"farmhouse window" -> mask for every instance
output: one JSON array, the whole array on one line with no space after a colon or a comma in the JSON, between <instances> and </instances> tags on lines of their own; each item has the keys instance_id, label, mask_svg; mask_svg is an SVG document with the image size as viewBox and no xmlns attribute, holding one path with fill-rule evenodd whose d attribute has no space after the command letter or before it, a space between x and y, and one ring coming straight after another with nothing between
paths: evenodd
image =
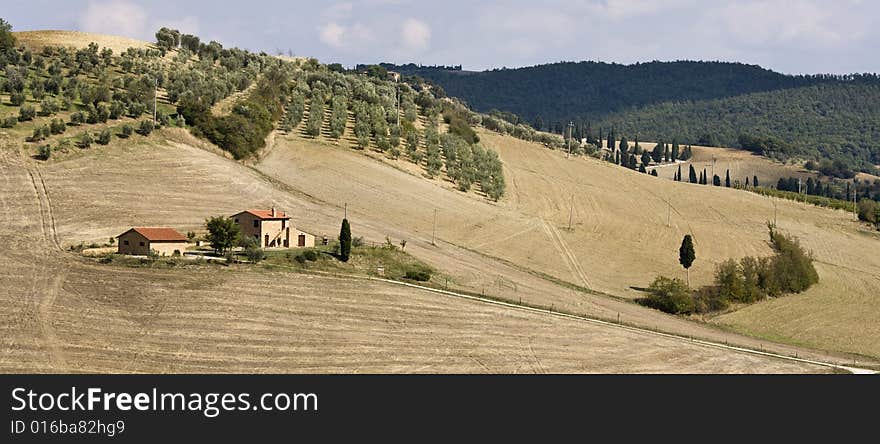
<instances>
[{"instance_id":1,"label":"farmhouse window","mask_svg":"<svg viewBox=\"0 0 880 444\"><path fill-rule=\"evenodd\" d=\"M259 227L259 220L254 220L253 222L253 226L257 228Z\"/></svg>"},{"instance_id":2,"label":"farmhouse window","mask_svg":"<svg viewBox=\"0 0 880 444\"><path fill-rule=\"evenodd\" d=\"M124 245L128 246L129 244L129 240L124 240Z\"/></svg>"},{"instance_id":3,"label":"farmhouse window","mask_svg":"<svg viewBox=\"0 0 880 444\"><path fill-rule=\"evenodd\" d=\"M144 242L142 241L138 244L141 246L145 246Z\"/></svg>"}]
</instances>

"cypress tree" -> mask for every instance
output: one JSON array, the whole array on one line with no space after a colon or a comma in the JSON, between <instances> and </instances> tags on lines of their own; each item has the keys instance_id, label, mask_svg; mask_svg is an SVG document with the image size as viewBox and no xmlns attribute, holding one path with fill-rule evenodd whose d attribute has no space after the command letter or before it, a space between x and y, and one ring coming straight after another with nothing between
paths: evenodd
<instances>
[{"instance_id":1,"label":"cypress tree","mask_svg":"<svg viewBox=\"0 0 880 444\"><path fill-rule=\"evenodd\" d=\"M750 186L750 178L747 176L745 180L745 184L747 188L748 187Z\"/></svg>"},{"instance_id":2,"label":"cypress tree","mask_svg":"<svg viewBox=\"0 0 880 444\"><path fill-rule=\"evenodd\" d=\"M644 165L645 164L640 164L639 167L639 172L642 173L647 173L646 169Z\"/></svg>"},{"instance_id":3,"label":"cypress tree","mask_svg":"<svg viewBox=\"0 0 880 444\"><path fill-rule=\"evenodd\" d=\"M672 149L671 156L673 161L679 159L680 153L680 148L676 139L673 139Z\"/></svg>"},{"instance_id":4,"label":"cypress tree","mask_svg":"<svg viewBox=\"0 0 880 444\"><path fill-rule=\"evenodd\" d=\"M704 185L708 185L708 176L707 171L704 167L703 176L703 183Z\"/></svg>"},{"instance_id":5,"label":"cypress tree","mask_svg":"<svg viewBox=\"0 0 880 444\"><path fill-rule=\"evenodd\" d=\"M758 179L756 175L753 176L752 186L757 187L759 186Z\"/></svg>"},{"instance_id":6,"label":"cypress tree","mask_svg":"<svg viewBox=\"0 0 880 444\"><path fill-rule=\"evenodd\" d=\"M731 188L731 183L729 169L726 172L725 187Z\"/></svg>"},{"instance_id":7,"label":"cypress tree","mask_svg":"<svg viewBox=\"0 0 880 444\"><path fill-rule=\"evenodd\" d=\"M628 153L629 147L628 141L626 137L621 135L619 145L620 150L624 155Z\"/></svg>"},{"instance_id":8,"label":"cypress tree","mask_svg":"<svg viewBox=\"0 0 880 444\"><path fill-rule=\"evenodd\" d=\"M720 176L716 175L714 175L713 178L713 186L721 186L721 181Z\"/></svg>"},{"instance_id":9,"label":"cypress tree","mask_svg":"<svg viewBox=\"0 0 880 444\"><path fill-rule=\"evenodd\" d=\"M345 217L342 222L339 238L340 246L340 260L346 263L349 259L350 255L352 240L349 222Z\"/></svg>"},{"instance_id":10,"label":"cypress tree","mask_svg":"<svg viewBox=\"0 0 880 444\"><path fill-rule=\"evenodd\" d=\"M687 281L689 286L689 269L692 265L696 258L695 251L691 235L688 234L684 236L682 243L679 250L679 260L681 265L686 269L687 273Z\"/></svg>"},{"instance_id":11,"label":"cypress tree","mask_svg":"<svg viewBox=\"0 0 880 444\"><path fill-rule=\"evenodd\" d=\"M651 173L652 176L657 177L658 175L657 170L656 168L652 170Z\"/></svg>"},{"instance_id":12,"label":"cypress tree","mask_svg":"<svg viewBox=\"0 0 880 444\"><path fill-rule=\"evenodd\" d=\"M689 167L689 182L694 184L698 183L697 179L697 175L693 165L691 164Z\"/></svg>"}]
</instances>

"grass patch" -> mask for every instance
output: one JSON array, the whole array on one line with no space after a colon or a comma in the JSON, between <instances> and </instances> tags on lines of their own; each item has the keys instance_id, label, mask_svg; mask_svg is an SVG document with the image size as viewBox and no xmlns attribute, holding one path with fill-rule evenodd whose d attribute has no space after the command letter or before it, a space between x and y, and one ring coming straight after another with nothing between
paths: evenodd
<instances>
[{"instance_id":1,"label":"grass patch","mask_svg":"<svg viewBox=\"0 0 880 444\"><path fill-rule=\"evenodd\" d=\"M290 266L305 271L319 271L335 273L355 274L399 280L406 280L422 282L430 281L436 272L433 268L415 258L397 247L381 246L360 246L352 247L351 254L348 262L341 262L335 255L335 249L330 246L304 249L276 250L265 250L266 258L262 263L267 266Z\"/></svg>"}]
</instances>

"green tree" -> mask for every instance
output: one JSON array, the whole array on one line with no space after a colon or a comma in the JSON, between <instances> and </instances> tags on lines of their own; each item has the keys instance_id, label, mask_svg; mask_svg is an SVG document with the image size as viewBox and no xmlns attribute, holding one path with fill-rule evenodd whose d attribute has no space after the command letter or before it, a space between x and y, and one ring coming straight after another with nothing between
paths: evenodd
<instances>
[{"instance_id":1,"label":"green tree","mask_svg":"<svg viewBox=\"0 0 880 444\"><path fill-rule=\"evenodd\" d=\"M206 228L208 231L207 239L218 253L225 253L238 243L241 235L239 226L233 219L223 216L217 216L206 219Z\"/></svg>"},{"instance_id":2,"label":"green tree","mask_svg":"<svg viewBox=\"0 0 880 444\"><path fill-rule=\"evenodd\" d=\"M725 186L726 187L730 188L731 186L731 182L729 169L726 171Z\"/></svg>"},{"instance_id":3,"label":"green tree","mask_svg":"<svg viewBox=\"0 0 880 444\"><path fill-rule=\"evenodd\" d=\"M4 20L5 19L0 18L0 53L12 50L14 50L16 43L16 39L12 32L12 28L11 24Z\"/></svg>"},{"instance_id":4,"label":"green tree","mask_svg":"<svg viewBox=\"0 0 880 444\"><path fill-rule=\"evenodd\" d=\"M679 250L679 262L687 270L687 281L689 287L689 270L696 258L692 236L689 234L684 236L682 243Z\"/></svg>"},{"instance_id":5,"label":"green tree","mask_svg":"<svg viewBox=\"0 0 880 444\"><path fill-rule=\"evenodd\" d=\"M696 171L692 163L689 167L689 182L694 184L698 183L698 181Z\"/></svg>"},{"instance_id":6,"label":"green tree","mask_svg":"<svg viewBox=\"0 0 880 444\"><path fill-rule=\"evenodd\" d=\"M342 222L340 231L339 240L340 246L339 257L341 261L346 262L349 260L350 256L352 243L352 239L349 221L345 217Z\"/></svg>"},{"instance_id":7,"label":"green tree","mask_svg":"<svg viewBox=\"0 0 880 444\"><path fill-rule=\"evenodd\" d=\"M672 279L662 276L658 276L650 285L648 291L649 295L644 304L668 313L675 314L686 314L694 312L695 308L695 304L690 292L690 287L679 279Z\"/></svg>"}]
</instances>

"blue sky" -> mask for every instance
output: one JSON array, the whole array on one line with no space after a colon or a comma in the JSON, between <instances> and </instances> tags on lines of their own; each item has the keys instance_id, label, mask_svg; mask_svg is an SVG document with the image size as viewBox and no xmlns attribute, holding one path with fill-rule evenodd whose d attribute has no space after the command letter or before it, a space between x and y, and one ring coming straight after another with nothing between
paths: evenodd
<instances>
[{"instance_id":1,"label":"blue sky","mask_svg":"<svg viewBox=\"0 0 880 444\"><path fill-rule=\"evenodd\" d=\"M595 60L624 63L658 60L719 60L752 63L787 73L839 73L880 71L876 48L880 48L880 2L861 0L687 0L451 1L372 0L311 2L270 0L227 1L115 0L5 0L0 14L18 30L47 29L68 29L124 35L151 40L158 26L174 27L230 46L316 57L325 62L340 62L346 65L381 61L463 65L465 69L524 66L566 60Z\"/></svg>"}]
</instances>

